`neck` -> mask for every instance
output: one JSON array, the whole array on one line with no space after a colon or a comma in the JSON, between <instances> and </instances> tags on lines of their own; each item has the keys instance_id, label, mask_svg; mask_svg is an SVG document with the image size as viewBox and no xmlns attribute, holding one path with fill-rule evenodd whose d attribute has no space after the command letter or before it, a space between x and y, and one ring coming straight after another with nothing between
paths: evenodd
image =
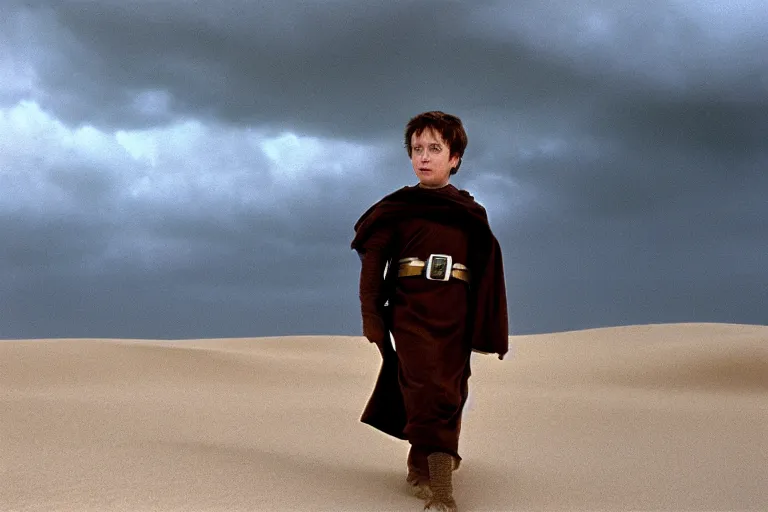
<instances>
[{"instance_id":1,"label":"neck","mask_svg":"<svg viewBox=\"0 0 768 512\"><path fill-rule=\"evenodd\" d=\"M429 185L425 185L421 183L420 182L417 186L421 188L430 189L438 189L443 188L449 185L449 182L445 182L445 183L438 185L433 186Z\"/></svg>"}]
</instances>

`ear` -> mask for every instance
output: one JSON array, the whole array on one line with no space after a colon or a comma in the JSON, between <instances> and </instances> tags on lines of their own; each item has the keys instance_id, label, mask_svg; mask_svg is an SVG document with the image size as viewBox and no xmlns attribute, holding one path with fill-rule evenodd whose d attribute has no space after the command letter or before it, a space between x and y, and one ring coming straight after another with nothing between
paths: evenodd
<instances>
[{"instance_id":1,"label":"ear","mask_svg":"<svg viewBox=\"0 0 768 512\"><path fill-rule=\"evenodd\" d=\"M451 167L451 173L452 175L457 173L462 161L460 156L457 156L453 157L449 160Z\"/></svg>"}]
</instances>

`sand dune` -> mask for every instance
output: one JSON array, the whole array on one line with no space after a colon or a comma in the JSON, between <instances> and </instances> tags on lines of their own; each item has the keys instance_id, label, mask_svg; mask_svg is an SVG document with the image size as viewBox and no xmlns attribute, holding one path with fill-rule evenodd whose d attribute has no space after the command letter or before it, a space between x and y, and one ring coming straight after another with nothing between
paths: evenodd
<instances>
[{"instance_id":1,"label":"sand dune","mask_svg":"<svg viewBox=\"0 0 768 512\"><path fill-rule=\"evenodd\" d=\"M0 341L0 511L27 511L420 510L423 503L407 494L404 479L407 444L384 436L357 421L378 373L378 351L360 337L318 336L185 341L79 340ZM506 360L475 355L460 449L465 460L453 483L461 511L520 510L768 510L768 327L714 324L676 324L611 328L511 338L512 351Z\"/></svg>"}]
</instances>

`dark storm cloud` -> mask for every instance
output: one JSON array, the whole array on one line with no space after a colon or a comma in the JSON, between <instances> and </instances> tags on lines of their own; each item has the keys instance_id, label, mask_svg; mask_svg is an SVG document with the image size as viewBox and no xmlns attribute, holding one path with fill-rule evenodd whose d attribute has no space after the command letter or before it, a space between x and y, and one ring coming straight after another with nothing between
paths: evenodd
<instances>
[{"instance_id":1,"label":"dark storm cloud","mask_svg":"<svg viewBox=\"0 0 768 512\"><path fill-rule=\"evenodd\" d=\"M516 41L504 42L485 39L482 26L471 26L472 5L455 2L397 2L368 5L341 1L316 3L265 2L194 5L151 2L62 2L39 3L21 18L40 35L37 42L42 48L38 62L39 77L59 116L70 121L142 126L167 119L162 114L142 114L135 98L143 91L157 91L172 115L211 116L237 123L255 123L351 136L402 124L402 119L425 105L451 104L456 110L487 104L500 104L507 108L546 97L565 85L573 96L599 85L589 76L584 76Z\"/></svg>"},{"instance_id":2,"label":"dark storm cloud","mask_svg":"<svg viewBox=\"0 0 768 512\"><path fill-rule=\"evenodd\" d=\"M605 134L618 128L635 144L647 147L658 147L727 158L752 160L755 155L768 150L768 143L764 135L768 127L768 94L762 98L742 100L732 100L720 98L700 99L690 99L651 98L645 101L618 103L595 119L595 131Z\"/></svg>"},{"instance_id":3,"label":"dark storm cloud","mask_svg":"<svg viewBox=\"0 0 768 512\"><path fill-rule=\"evenodd\" d=\"M766 16L760 3L741 2L730 9L713 9L711 3L554 2L546 8L537 2L284 2L27 1L9 0L0 19L0 109L0 128L13 137L0 140L0 238L0 272L4 285L0 337L88 336L187 337L359 332L356 300L358 259L349 247L354 220L381 195L414 180L402 146L402 126L416 112L438 107L462 116L471 140L455 184L469 188L486 207L505 254L513 333L538 332L617 324L675 321L765 322L767 237L768 87Z\"/></svg>"},{"instance_id":4,"label":"dark storm cloud","mask_svg":"<svg viewBox=\"0 0 768 512\"><path fill-rule=\"evenodd\" d=\"M348 293L339 289L341 283L354 290L343 256L353 256L335 246L309 226L276 212L243 209L236 212L218 212L212 202L206 215L196 215L157 205L148 210L135 207L106 221L63 214L59 216L47 215L33 221L29 215L4 217L0 229L8 243L2 249L4 291L2 303L5 335L38 337L62 335L91 336L176 337L265 334L300 331L311 334L316 328L330 333L337 324L323 322L332 311L328 293L336 291L338 304ZM296 323L295 311L315 308L318 314L311 322ZM287 203L284 207L294 215L312 206ZM343 239L348 237L348 230L338 229ZM313 227L323 229L325 225L318 221Z\"/></svg>"}]
</instances>

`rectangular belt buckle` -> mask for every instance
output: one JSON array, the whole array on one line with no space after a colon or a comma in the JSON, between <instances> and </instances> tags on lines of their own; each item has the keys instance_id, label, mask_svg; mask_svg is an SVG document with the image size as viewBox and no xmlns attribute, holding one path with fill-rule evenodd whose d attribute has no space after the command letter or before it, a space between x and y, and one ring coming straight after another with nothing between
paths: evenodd
<instances>
[{"instance_id":1,"label":"rectangular belt buckle","mask_svg":"<svg viewBox=\"0 0 768 512\"><path fill-rule=\"evenodd\" d=\"M426 278L430 280L447 281L451 278L452 258L450 255L436 254L431 254L428 259L426 270Z\"/></svg>"}]
</instances>

